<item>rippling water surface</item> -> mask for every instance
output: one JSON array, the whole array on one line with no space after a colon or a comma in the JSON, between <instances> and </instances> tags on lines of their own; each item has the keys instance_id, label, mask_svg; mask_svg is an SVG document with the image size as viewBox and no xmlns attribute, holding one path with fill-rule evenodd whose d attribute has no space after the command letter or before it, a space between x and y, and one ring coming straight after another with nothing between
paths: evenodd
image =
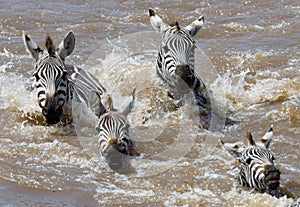
<instances>
[{"instance_id":1,"label":"rippling water surface","mask_svg":"<svg viewBox=\"0 0 300 207\"><path fill-rule=\"evenodd\" d=\"M80 1L58 2L14 0L0 3L0 126L0 206L181 206L288 206L296 198L300 197L299 133L300 105L300 58L300 27L299 23L300 5L297 0L275 1L268 0L260 1L169 1ZM138 143L137 147L142 156L130 160L131 170L119 173L111 171L98 156L94 127L97 120L89 110L79 105L75 105L73 126L45 126L37 102L36 91L30 91L33 60L26 52L21 37L23 29L42 47L46 35L52 36L57 45L71 29L76 35L76 46L72 55L66 59L66 63L77 65L94 74L113 96L116 108L121 109L129 102L132 89L137 88L137 99L132 112L128 117L131 124L131 135ZM178 109L166 95L166 88L155 75L156 52L160 42L160 36L151 30L148 14L148 8L152 8L167 22L177 21L185 26L201 14L205 14L205 26L195 37L198 47L196 53L196 69L213 94L214 106L219 114L225 114L238 123L223 128L218 120L214 120L211 130L200 129L196 109L189 103ZM281 171L281 185L290 198L285 197L278 199L240 187L235 178L237 173L236 162L217 142L221 138L226 141L237 141L245 138L245 129L252 129L254 138L259 139L272 124L274 128L274 138L271 149L276 158L276 164Z\"/></svg>"}]
</instances>

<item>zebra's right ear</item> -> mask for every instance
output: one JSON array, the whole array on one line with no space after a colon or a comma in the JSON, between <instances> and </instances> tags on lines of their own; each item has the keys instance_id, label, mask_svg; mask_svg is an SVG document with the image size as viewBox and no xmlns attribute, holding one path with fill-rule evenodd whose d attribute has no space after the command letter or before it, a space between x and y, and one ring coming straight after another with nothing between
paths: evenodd
<instances>
[{"instance_id":1,"label":"zebra's right ear","mask_svg":"<svg viewBox=\"0 0 300 207\"><path fill-rule=\"evenodd\" d=\"M273 136L273 125L272 125L268 132L267 131L263 137L262 137L261 141L267 149L268 149L271 143Z\"/></svg>"},{"instance_id":2,"label":"zebra's right ear","mask_svg":"<svg viewBox=\"0 0 300 207\"><path fill-rule=\"evenodd\" d=\"M165 23L163 21L159 16L155 14L154 10L150 9L149 8L150 23L151 25L157 32L162 33L170 26Z\"/></svg>"},{"instance_id":3,"label":"zebra's right ear","mask_svg":"<svg viewBox=\"0 0 300 207\"><path fill-rule=\"evenodd\" d=\"M65 60L66 57L70 55L73 51L75 46L75 36L73 32L71 30L65 37L63 41L59 44L58 49L58 54L62 60Z\"/></svg>"},{"instance_id":4,"label":"zebra's right ear","mask_svg":"<svg viewBox=\"0 0 300 207\"><path fill-rule=\"evenodd\" d=\"M132 99L130 103L128 105L123 111L122 113L126 118L128 115L128 113L129 115L133 107L135 100L135 94L136 90L134 87L132 94Z\"/></svg>"},{"instance_id":5,"label":"zebra's right ear","mask_svg":"<svg viewBox=\"0 0 300 207\"><path fill-rule=\"evenodd\" d=\"M26 49L31 56L37 61L39 58L39 53L43 51L37 46L37 45L25 32L24 30L22 33L22 35L23 41L26 48Z\"/></svg>"},{"instance_id":6,"label":"zebra's right ear","mask_svg":"<svg viewBox=\"0 0 300 207\"><path fill-rule=\"evenodd\" d=\"M234 143L224 143L221 139L220 141L224 149L229 152L232 156L236 158L240 158L242 154L243 150L244 152L244 147L239 146L238 142Z\"/></svg>"}]
</instances>

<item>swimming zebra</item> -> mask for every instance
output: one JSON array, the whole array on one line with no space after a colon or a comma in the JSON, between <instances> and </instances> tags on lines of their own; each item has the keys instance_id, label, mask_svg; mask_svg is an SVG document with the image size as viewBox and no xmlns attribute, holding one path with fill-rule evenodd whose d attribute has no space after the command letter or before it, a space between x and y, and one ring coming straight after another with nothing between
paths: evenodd
<instances>
[{"instance_id":1,"label":"swimming zebra","mask_svg":"<svg viewBox=\"0 0 300 207\"><path fill-rule=\"evenodd\" d=\"M98 123L96 129L98 132L98 140L100 149L100 155L106 159L110 168L114 170L117 170L123 167L126 162L125 158L129 155L132 156L137 154L134 149L133 142L129 137L129 123L126 118L131 111L135 100L135 89L132 95L132 100L123 112L121 113L117 111L113 108L113 104L111 96L108 96L107 101L108 102L103 104L106 105L106 112L100 115Z\"/></svg>"},{"instance_id":2,"label":"swimming zebra","mask_svg":"<svg viewBox=\"0 0 300 207\"><path fill-rule=\"evenodd\" d=\"M92 108L97 116L103 112L104 108L101 104L100 97L105 91L105 89L93 75L81 69L74 66L65 64L65 58L73 52L75 45L75 36L71 30L65 37L58 47L55 46L52 40L48 35L45 42L45 49L43 50L23 31L23 40L28 53L36 60L33 73L34 80L32 87L37 89L38 103L42 110L42 114L47 124L55 124L59 122L63 113L66 114L70 110L71 100L76 100L87 104L89 107L96 103L99 105ZM89 98L91 93L97 94L98 99L94 104Z\"/></svg>"},{"instance_id":3,"label":"swimming zebra","mask_svg":"<svg viewBox=\"0 0 300 207\"><path fill-rule=\"evenodd\" d=\"M175 23L168 25L151 9L149 9L150 21L151 24L154 29L162 35L162 42L159 49L156 64L156 70L159 77L170 86L171 90L170 96L181 99L183 94L186 94L193 91L198 105L202 107L206 114L210 114L210 99L207 88L194 69L194 64L195 60L194 53L196 46L196 44L192 37L196 35L199 30L203 27L204 21L204 16L201 16L186 27L180 27L177 21Z\"/></svg>"},{"instance_id":4,"label":"swimming zebra","mask_svg":"<svg viewBox=\"0 0 300 207\"><path fill-rule=\"evenodd\" d=\"M269 131L263 136L260 143L256 143L253 139L250 131L247 132L247 138L248 146L239 146L238 143L224 143L221 139L221 143L225 149L233 156L237 158L239 162L239 170L238 179L240 183L244 186L267 192L272 195L278 197L282 196L281 192L277 190L280 184L280 176L281 172L275 167L274 162L275 158L269 149L272 139L273 135L273 128L271 127Z\"/></svg>"}]
</instances>

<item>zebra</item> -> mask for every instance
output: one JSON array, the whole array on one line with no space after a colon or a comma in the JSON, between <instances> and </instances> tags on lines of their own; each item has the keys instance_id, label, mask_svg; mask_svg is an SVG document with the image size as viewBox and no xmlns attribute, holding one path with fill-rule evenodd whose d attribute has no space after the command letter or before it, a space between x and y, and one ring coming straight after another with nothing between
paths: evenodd
<instances>
[{"instance_id":1,"label":"zebra","mask_svg":"<svg viewBox=\"0 0 300 207\"><path fill-rule=\"evenodd\" d=\"M225 143L220 139L221 143L225 150L226 150L239 161L239 169L238 180L243 186L252 188L269 194L276 197L280 197L284 195L278 190L280 183L280 170L275 167L274 162L275 158L269 149L272 139L273 135L273 127L271 126L270 130L263 136L260 142L256 143L253 139L251 132L248 129L247 134L247 138L248 146L239 146L238 143Z\"/></svg>"},{"instance_id":2,"label":"zebra","mask_svg":"<svg viewBox=\"0 0 300 207\"><path fill-rule=\"evenodd\" d=\"M35 60L35 64L33 73L34 79L32 87L37 89L37 94L39 107L42 109L42 114L46 123L49 124L56 124L61 121L62 114L69 114L71 107L71 100L79 101L87 104L87 106L91 107L96 115L103 113L104 108L100 100L102 94L106 92L105 89L93 75L81 69L74 66L65 64L65 58L73 52L75 45L75 37L73 31L69 31L58 47L55 46L51 37L47 35L45 43L45 50L41 49L23 30L23 41L27 51ZM96 93L98 100L93 100L94 102L90 99L91 93ZM98 103L98 107L94 105Z\"/></svg>"},{"instance_id":3,"label":"zebra","mask_svg":"<svg viewBox=\"0 0 300 207\"><path fill-rule=\"evenodd\" d=\"M114 109L112 99L110 95L106 98L106 102L102 103L106 106L106 111L100 116L96 128L98 135L97 135L99 146L100 156L105 158L107 162L109 167L114 170L118 170L125 166L127 156L133 156L138 155L134 148L134 143L129 137L129 123L126 117L132 110L135 99L135 88L132 94L132 100L122 113L121 113Z\"/></svg>"},{"instance_id":4,"label":"zebra","mask_svg":"<svg viewBox=\"0 0 300 207\"><path fill-rule=\"evenodd\" d=\"M169 96L176 99L182 99L182 95L186 94L192 91L196 99L197 103L208 116L210 113L210 97L207 89L204 83L194 70L194 66L195 58L194 53L196 46L196 44L192 37L196 35L199 30L204 26L204 15L201 16L186 27L180 27L177 21L169 25L164 22L152 9L149 9L150 23L155 30L161 34L162 40L158 53L156 63L156 70L157 74L162 80L168 84L172 92L169 92Z\"/></svg>"}]
</instances>

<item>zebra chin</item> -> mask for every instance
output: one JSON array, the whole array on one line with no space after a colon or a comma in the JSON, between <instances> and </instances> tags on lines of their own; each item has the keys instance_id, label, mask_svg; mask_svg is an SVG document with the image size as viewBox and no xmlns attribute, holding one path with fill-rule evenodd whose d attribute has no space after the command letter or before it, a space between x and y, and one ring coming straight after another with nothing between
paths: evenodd
<instances>
[{"instance_id":1,"label":"zebra chin","mask_svg":"<svg viewBox=\"0 0 300 207\"><path fill-rule=\"evenodd\" d=\"M108 149L106 159L109 167L113 170L118 170L125 166L124 165L126 156L126 155L118 151L112 147L108 147L111 149Z\"/></svg>"},{"instance_id":2,"label":"zebra chin","mask_svg":"<svg viewBox=\"0 0 300 207\"><path fill-rule=\"evenodd\" d=\"M49 124L56 124L60 122L62 113L63 113L62 107L58 107L56 110L51 108L47 110L48 109L42 108L42 113L46 123Z\"/></svg>"}]
</instances>

